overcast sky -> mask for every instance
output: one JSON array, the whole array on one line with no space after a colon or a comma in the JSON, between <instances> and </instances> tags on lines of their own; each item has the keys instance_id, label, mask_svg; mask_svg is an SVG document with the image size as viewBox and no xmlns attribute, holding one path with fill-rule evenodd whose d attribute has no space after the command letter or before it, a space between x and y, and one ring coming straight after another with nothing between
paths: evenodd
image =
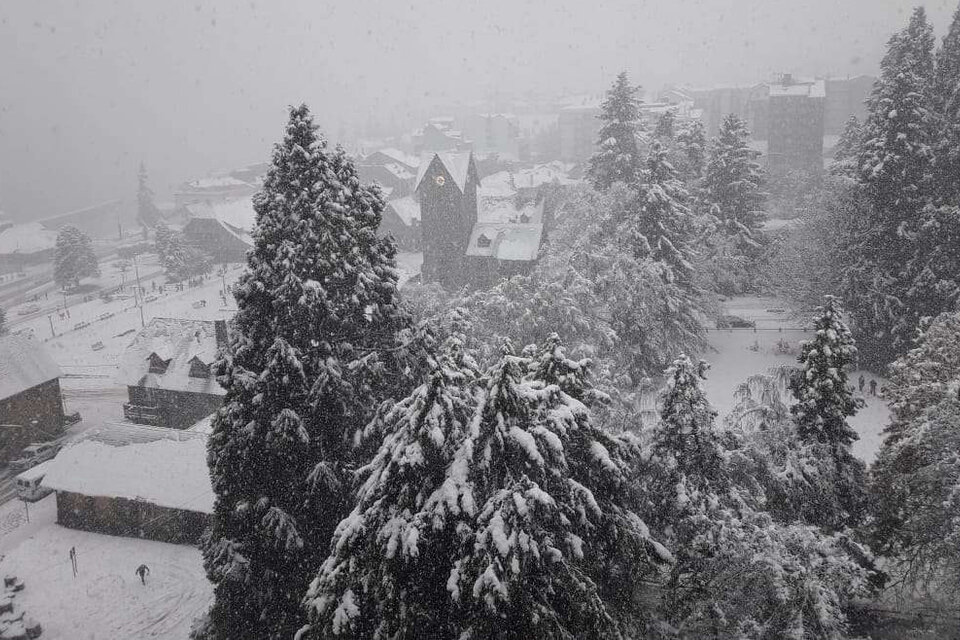
<instances>
[{"instance_id":1,"label":"overcast sky","mask_svg":"<svg viewBox=\"0 0 960 640\"><path fill-rule=\"evenodd\" d=\"M161 197L186 178L268 159L271 144L282 134L286 105L307 101L330 138L336 141L370 122L414 122L437 105L486 101L531 92L541 94L602 91L621 67L629 71L634 82L655 90L667 82L703 85L756 82L780 70L802 75L875 73L888 35L906 24L913 3L903 0L401 0L256 0L252 2L151 0L0 0L0 207L21 219L35 219L134 193L136 165L143 160ZM944 32L958 0L929 0L925 5L939 36Z\"/></svg>"}]
</instances>

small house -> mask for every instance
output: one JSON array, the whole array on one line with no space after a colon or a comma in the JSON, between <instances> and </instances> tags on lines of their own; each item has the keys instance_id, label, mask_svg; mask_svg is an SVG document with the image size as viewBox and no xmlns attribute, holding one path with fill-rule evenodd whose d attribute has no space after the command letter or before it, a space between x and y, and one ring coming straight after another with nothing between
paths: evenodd
<instances>
[{"instance_id":1,"label":"small house","mask_svg":"<svg viewBox=\"0 0 960 640\"><path fill-rule=\"evenodd\" d=\"M25 444L56 439L63 434L65 421L64 409L59 379L61 373L58 366L47 353L42 344L17 335L0 336L0 456L7 460L16 455Z\"/></svg>"},{"instance_id":2,"label":"small house","mask_svg":"<svg viewBox=\"0 0 960 640\"><path fill-rule=\"evenodd\" d=\"M56 493L57 521L60 526L106 534L185 544L197 544L213 510L214 497L206 461L206 435L176 431L178 440L168 437L116 446L92 439L85 439L66 448L45 465L41 486Z\"/></svg>"},{"instance_id":3,"label":"small house","mask_svg":"<svg viewBox=\"0 0 960 640\"><path fill-rule=\"evenodd\" d=\"M213 321L167 318L154 318L137 335L122 356L118 381L128 388L128 401L124 406L124 418L135 423L183 430L213 412L221 405L225 392L215 379L211 367L218 357L219 350L227 344L226 321Z\"/></svg>"}]
</instances>

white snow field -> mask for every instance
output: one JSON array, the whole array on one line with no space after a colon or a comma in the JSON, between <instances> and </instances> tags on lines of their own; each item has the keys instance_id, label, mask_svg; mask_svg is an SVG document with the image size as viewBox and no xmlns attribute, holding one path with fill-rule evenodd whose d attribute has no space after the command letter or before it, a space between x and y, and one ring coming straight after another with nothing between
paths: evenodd
<instances>
[{"instance_id":1,"label":"white snow field","mask_svg":"<svg viewBox=\"0 0 960 640\"><path fill-rule=\"evenodd\" d=\"M711 364L704 387L708 398L717 410L721 418L729 413L735 405L734 392L739 384L752 375L766 372L771 368L796 365L801 341L813 339L812 331L803 332L801 328L811 326L809 319L792 317L783 301L768 297L735 297L723 304L723 313L738 316L757 323L757 332L747 329L709 330L708 339L716 352L703 354L702 358ZM853 444L853 453L868 463L873 460L882 442L882 432L889 419L889 410L882 398L869 396L869 381L876 378L878 390L885 385L886 381L867 372L855 371L850 374L850 382L856 385L861 372L868 383L863 392L867 405L850 422L861 438ZM780 340L787 342L792 354L784 354L777 351ZM788 399L789 392L782 391Z\"/></svg>"},{"instance_id":2,"label":"white snow field","mask_svg":"<svg viewBox=\"0 0 960 640\"><path fill-rule=\"evenodd\" d=\"M0 523L18 519L22 525L12 531L0 526L0 552L3 556L0 567L4 575L15 573L27 586L17 597L17 606L43 625L43 640L187 639L192 621L208 608L212 600L212 588L203 573L200 552L194 547L75 531L55 524L56 514L55 495L30 506L30 524L22 523L23 504L14 500L0 508ZM144 586L134 572L139 564L145 564L151 569ZM73 578L69 554L70 547L76 547L79 576Z\"/></svg>"}]
</instances>

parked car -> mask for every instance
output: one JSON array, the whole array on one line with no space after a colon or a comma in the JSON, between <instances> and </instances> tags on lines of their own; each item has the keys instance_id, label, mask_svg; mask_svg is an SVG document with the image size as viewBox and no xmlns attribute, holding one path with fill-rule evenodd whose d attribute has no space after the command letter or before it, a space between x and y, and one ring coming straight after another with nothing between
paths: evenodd
<instances>
[{"instance_id":1,"label":"parked car","mask_svg":"<svg viewBox=\"0 0 960 640\"><path fill-rule=\"evenodd\" d=\"M31 314L40 311L40 307L37 303L33 303L28 305L24 306L19 309L18 314L22 316Z\"/></svg>"},{"instance_id":2,"label":"parked car","mask_svg":"<svg viewBox=\"0 0 960 640\"><path fill-rule=\"evenodd\" d=\"M13 469L22 471L30 468L40 463L55 457L61 447L60 443L52 442L34 443L29 445L23 449L19 458L10 463Z\"/></svg>"},{"instance_id":3,"label":"parked car","mask_svg":"<svg viewBox=\"0 0 960 640\"><path fill-rule=\"evenodd\" d=\"M741 328L756 328L756 323L738 316L732 315L721 315L716 322L716 326L718 329Z\"/></svg>"},{"instance_id":4,"label":"parked car","mask_svg":"<svg viewBox=\"0 0 960 640\"><path fill-rule=\"evenodd\" d=\"M37 502L53 492L53 490L42 486L42 481L45 475L46 465L39 465L22 473L16 477L16 487L18 498L25 502Z\"/></svg>"}]
</instances>

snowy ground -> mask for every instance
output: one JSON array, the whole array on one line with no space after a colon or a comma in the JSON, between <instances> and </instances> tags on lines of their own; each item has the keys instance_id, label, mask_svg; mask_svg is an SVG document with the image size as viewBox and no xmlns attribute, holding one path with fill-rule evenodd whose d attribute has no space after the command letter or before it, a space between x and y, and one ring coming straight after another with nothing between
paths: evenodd
<instances>
[{"instance_id":1,"label":"snowy ground","mask_svg":"<svg viewBox=\"0 0 960 640\"><path fill-rule=\"evenodd\" d=\"M199 551L192 547L75 531L55 524L55 502L53 495L30 507L30 524L23 522L23 505L18 500L0 507L0 567L5 575L13 573L22 579L27 588L17 596L17 605L44 625L44 640L112 640L120 638L147 638L181 640L187 638L192 620L208 608L212 598L212 590L203 573ZM134 571L142 562L150 568L146 586L141 585ZM79 572L77 579L73 577L68 552L76 546Z\"/></svg>"},{"instance_id":2,"label":"snowy ground","mask_svg":"<svg viewBox=\"0 0 960 640\"><path fill-rule=\"evenodd\" d=\"M711 330L708 335L711 346L717 351L703 356L711 365L705 387L708 397L722 417L731 411L735 403L734 392L738 385L753 374L766 372L773 367L795 365L800 341L812 339L812 332L803 333L802 328L811 324L790 316L783 302L773 298L742 297L732 299L724 304L724 312L757 322L757 332L751 329ZM889 414L887 406L880 397L866 396L867 407L851 420L861 439L854 443L853 452L867 462L873 461L882 441L881 432L888 422ZM856 371L850 376L852 383L856 382L862 372L867 382L864 392L869 393L869 381L876 377L878 389L887 382L867 372ZM781 340L785 341L793 354L783 354L778 351L778 344Z\"/></svg>"}]
</instances>

